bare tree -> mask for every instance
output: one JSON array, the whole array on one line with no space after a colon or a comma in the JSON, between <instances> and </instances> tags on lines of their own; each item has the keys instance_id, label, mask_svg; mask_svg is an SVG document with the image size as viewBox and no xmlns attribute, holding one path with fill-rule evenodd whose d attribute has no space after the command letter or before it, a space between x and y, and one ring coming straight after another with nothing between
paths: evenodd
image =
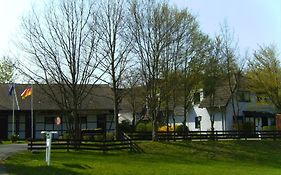
<instances>
[{"instance_id":1,"label":"bare tree","mask_svg":"<svg viewBox=\"0 0 281 175\"><path fill-rule=\"evenodd\" d=\"M131 18L129 21L129 29L132 35L133 46L134 48L134 52L139 59L139 61L143 76L144 77L147 90L147 111L149 115L152 120L153 130L152 134L153 140L157 140L157 130L158 126L157 119L160 112L160 93L159 95L160 90L159 87L161 75L161 64L163 57L162 53L163 53L165 49L171 45L172 41L176 39L171 36L178 28L182 20L182 17L173 11L171 7L164 3L160 3L157 1L153 1L145 0L143 1L133 1L131 5Z\"/></svg>"},{"instance_id":2,"label":"bare tree","mask_svg":"<svg viewBox=\"0 0 281 175\"><path fill-rule=\"evenodd\" d=\"M108 0L102 1L99 8L98 23L98 27L99 37L101 38L99 50L104 58L101 64L101 70L109 75L109 80L104 80L112 86L114 107L115 138L118 138L120 133L119 132L118 123L119 125L119 119L118 115L121 101L123 95L120 89L122 78L127 68L130 56L129 54L131 50L131 42L128 40L126 40L126 21L127 13L126 9L127 5L126 1L122 0Z\"/></svg>"},{"instance_id":3,"label":"bare tree","mask_svg":"<svg viewBox=\"0 0 281 175\"><path fill-rule=\"evenodd\" d=\"M73 138L80 139L79 111L82 107L83 102L92 90L93 86L99 78L96 72L97 68L100 64L97 54L97 47L99 40L95 32L92 28L96 22L94 7L94 3L90 1L78 0L67 0L57 1L53 0L50 4L46 4L46 11L38 13L35 8L29 16L23 18L23 39L22 46L27 56L25 62L21 63L20 70L24 75L28 77L40 86L41 83L46 84L48 88L41 88L59 107L63 111L67 114L66 119Z\"/></svg>"},{"instance_id":4,"label":"bare tree","mask_svg":"<svg viewBox=\"0 0 281 175\"><path fill-rule=\"evenodd\" d=\"M240 108L239 107L239 102L237 98L236 91L238 91L240 87L240 83L242 75L243 69L244 64L243 63L238 66L239 60L238 50L237 43L234 39L234 35L229 28L228 24L225 22L221 27L221 33L219 37L221 37L222 43L221 48L222 56L224 60L225 70L230 93L231 105L233 113L234 123L237 124L237 128L239 131L239 124L238 117Z\"/></svg>"},{"instance_id":5,"label":"bare tree","mask_svg":"<svg viewBox=\"0 0 281 175\"><path fill-rule=\"evenodd\" d=\"M129 104L128 106L132 114L133 119L132 120L132 125L135 129L135 127L137 123L137 112L140 113L142 113L144 108L143 108L145 104L145 89L142 82L139 71L138 70L136 67L133 67L126 71L123 81L122 86L124 88L125 94L123 98L121 99L123 100ZM140 116L140 120L142 116Z\"/></svg>"},{"instance_id":6,"label":"bare tree","mask_svg":"<svg viewBox=\"0 0 281 175\"><path fill-rule=\"evenodd\" d=\"M205 63L204 76L203 83L204 87L204 91L206 95L210 97L208 102L208 109L210 116L211 127L211 131L214 132L214 128L215 116L216 105L215 103L217 99L216 93L216 89L222 84L223 78L223 61L221 49L221 45L222 43L221 38L217 37L216 37L211 46L210 51L208 58Z\"/></svg>"}]
</instances>

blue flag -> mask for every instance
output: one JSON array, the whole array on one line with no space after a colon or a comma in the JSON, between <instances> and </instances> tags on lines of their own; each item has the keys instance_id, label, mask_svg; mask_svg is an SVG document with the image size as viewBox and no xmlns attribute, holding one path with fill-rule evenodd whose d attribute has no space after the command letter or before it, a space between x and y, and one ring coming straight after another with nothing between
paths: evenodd
<instances>
[{"instance_id":1,"label":"blue flag","mask_svg":"<svg viewBox=\"0 0 281 175\"><path fill-rule=\"evenodd\" d=\"M12 84L9 89L8 94L10 96L12 96L14 88L14 84Z\"/></svg>"}]
</instances>

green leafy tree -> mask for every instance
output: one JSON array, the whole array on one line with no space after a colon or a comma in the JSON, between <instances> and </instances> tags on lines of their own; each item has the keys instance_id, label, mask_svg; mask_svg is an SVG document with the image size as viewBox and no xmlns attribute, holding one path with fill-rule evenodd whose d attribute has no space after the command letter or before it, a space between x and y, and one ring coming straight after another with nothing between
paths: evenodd
<instances>
[{"instance_id":1,"label":"green leafy tree","mask_svg":"<svg viewBox=\"0 0 281 175\"><path fill-rule=\"evenodd\" d=\"M0 83L11 83L13 77L14 71L14 67L12 61L7 57L3 57L3 58L0 62Z\"/></svg>"},{"instance_id":2,"label":"green leafy tree","mask_svg":"<svg viewBox=\"0 0 281 175\"><path fill-rule=\"evenodd\" d=\"M281 112L281 67L279 55L277 50L275 46L273 45L269 45L271 46L265 46L258 48L260 49L254 52L254 57L249 63L249 69L247 72L247 76L249 79L249 88L255 92L258 93L262 93L269 97L271 101L275 106L278 112Z\"/></svg>"}]
</instances>

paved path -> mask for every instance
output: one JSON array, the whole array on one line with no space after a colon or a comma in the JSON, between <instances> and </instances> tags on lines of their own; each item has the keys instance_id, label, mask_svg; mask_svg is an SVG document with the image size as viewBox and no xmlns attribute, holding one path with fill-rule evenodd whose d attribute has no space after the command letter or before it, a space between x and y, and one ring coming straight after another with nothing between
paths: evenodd
<instances>
[{"instance_id":1,"label":"paved path","mask_svg":"<svg viewBox=\"0 0 281 175\"><path fill-rule=\"evenodd\" d=\"M2 161L6 159L13 154L17 152L27 150L27 145L25 144L5 144L1 145L0 143L0 175L8 175L5 171L5 169L2 164Z\"/></svg>"}]
</instances>

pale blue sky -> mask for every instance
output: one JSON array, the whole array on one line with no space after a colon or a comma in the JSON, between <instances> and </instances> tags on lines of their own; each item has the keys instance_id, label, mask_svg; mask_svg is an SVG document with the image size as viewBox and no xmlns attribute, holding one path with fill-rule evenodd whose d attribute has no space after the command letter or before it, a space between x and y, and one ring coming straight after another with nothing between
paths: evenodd
<instances>
[{"instance_id":1,"label":"pale blue sky","mask_svg":"<svg viewBox=\"0 0 281 175\"><path fill-rule=\"evenodd\" d=\"M279 49L281 52L281 0L171 0L171 4L176 4L179 8L186 7L195 15L196 15L203 31L213 36L219 32L220 25L225 20L227 20L228 24L234 31L235 35L239 40L239 46L241 50L249 49L251 51L256 48L259 43L260 45L274 43L279 44ZM1 25L0 32L0 58L4 55L9 55L17 50L12 42L13 41L18 41L16 35L20 29L20 17L30 9L32 3L36 2L36 0L0 0L0 21Z\"/></svg>"},{"instance_id":2,"label":"pale blue sky","mask_svg":"<svg viewBox=\"0 0 281 175\"><path fill-rule=\"evenodd\" d=\"M235 37L237 37L239 41L238 42L241 51L248 49L251 51L254 49L258 48L258 45L269 44L274 43L278 45L280 52L281 42L281 0L175 0L171 1L179 7L187 7L195 15L196 15L199 22L203 31L213 36L220 31L220 25L226 20L230 28L234 30Z\"/></svg>"}]
</instances>

